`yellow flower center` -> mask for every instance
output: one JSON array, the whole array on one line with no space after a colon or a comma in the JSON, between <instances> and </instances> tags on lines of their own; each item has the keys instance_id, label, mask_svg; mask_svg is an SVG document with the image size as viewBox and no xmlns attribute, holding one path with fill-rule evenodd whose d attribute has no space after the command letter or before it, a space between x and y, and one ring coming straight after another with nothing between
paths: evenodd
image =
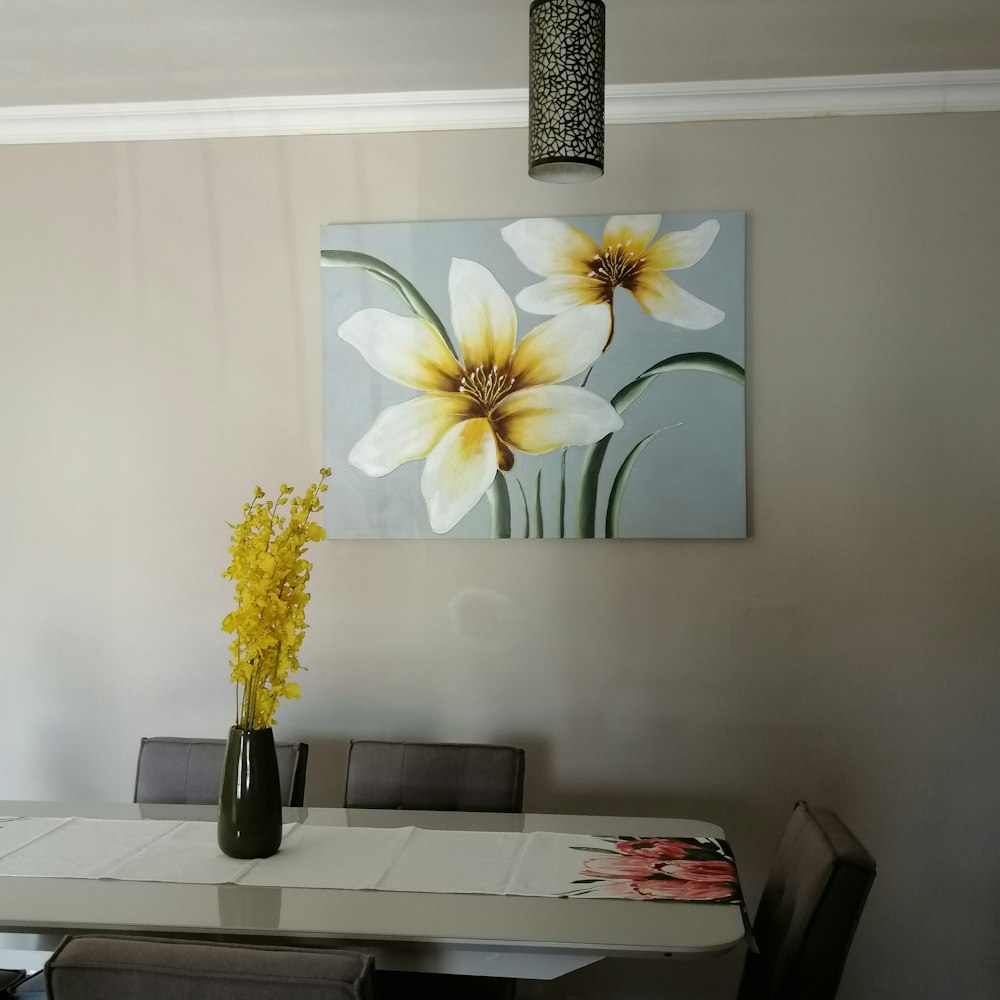
<instances>
[{"instance_id":1,"label":"yellow flower center","mask_svg":"<svg viewBox=\"0 0 1000 1000\"><path fill-rule=\"evenodd\" d=\"M482 408L484 413L488 413L500 400L514 390L514 379L505 371L500 371L497 365L479 365L461 378L458 391L472 397Z\"/></svg>"},{"instance_id":2,"label":"yellow flower center","mask_svg":"<svg viewBox=\"0 0 1000 1000\"><path fill-rule=\"evenodd\" d=\"M631 246L631 239L626 242L605 246L602 252L596 254L587 264L589 277L598 279L604 286L606 300L610 301L614 288L619 286L630 287L630 282L645 266L646 261L645 257L637 257Z\"/></svg>"}]
</instances>

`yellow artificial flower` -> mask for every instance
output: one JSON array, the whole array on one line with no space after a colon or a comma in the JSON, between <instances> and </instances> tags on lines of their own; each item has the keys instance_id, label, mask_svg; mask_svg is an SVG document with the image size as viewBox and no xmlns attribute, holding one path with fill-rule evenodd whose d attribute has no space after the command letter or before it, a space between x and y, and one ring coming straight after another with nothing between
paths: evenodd
<instances>
[{"instance_id":1,"label":"yellow artificial flower","mask_svg":"<svg viewBox=\"0 0 1000 1000\"><path fill-rule=\"evenodd\" d=\"M723 311L682 289L665 272L691 267L709 251L720 229L718 220L708 220L692 230L669 232L653 242L661 223L661 215L612 216L606 224L600 245L581 231L555 218L522 219L501 229L501 235L526 267L546 280L521 290L515 300L524 311L545 315L557 315L576 306L601 303L613 310L613 292L619 287L631 292L645 311L655 319L687 329L702 330L716 326L726 317Z\"/></svg>"},{"instance_id":2,"label":"yellow artificial flower","mask_svg":"<svg viewBox=\"0 0 1000 1000\"><path fill-rule=\"evenodd\" d=\"M230 546L231 564L223 575L235 582L236 609L223 618L222 629L235 636L230 645L232 682L238 685L237 725L244 729L262 729L273 725L278 699L300 697L299 685L286 679L299 668L298 653L306 627L304 611L310 596L304 589L313 567L301 556L307 543L326 537L322 527L309 519L323 507L318 498L330 470L323 469L319 482L310 486L301 497L289 497L294 488L282 484L277 505L265 500L264 490L256 486L252 502L243 505L244 519L234 527ZM279 506L288 503L288 517L278 512Z\"/></svg>"},{"instance_id":3,"label":"yellow artificial flower","mask_svg":"<svg viewBox=\"0 0 1000 1000\"><path fill-rule=\"evenodd\" d=\"M622 426L622 419L608 401L583 388L556 384L587 369L601 354L609 332L608 310L594 305L580 307L539 325L516 343L516 312L509 297L488 269L473 261L454 259L448 276L453 328L462 356L457 359L438 331L425 321L375 308L358 311L339 327L339 337L356 347L371 367L394 382L423 391L423 395L384 409L348 455L349 463L370 477L382 477L408 461L425 459L420 485L433 532L447 533L477 504L499 473L514 466L513 449L536 455L564 446L592 444Z\"/></svg>"}]
</instances>

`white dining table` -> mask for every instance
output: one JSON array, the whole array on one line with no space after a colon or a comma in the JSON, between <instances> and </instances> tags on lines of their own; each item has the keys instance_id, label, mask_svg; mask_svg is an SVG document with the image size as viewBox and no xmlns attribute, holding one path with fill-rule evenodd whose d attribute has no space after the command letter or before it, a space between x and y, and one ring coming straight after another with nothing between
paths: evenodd
<instances>
[{"instance_id":1,"label":"white dining table","mask_svg":"<svg viewBox=\"0 0 1000 1000\"><path fill-rule=\"evenodd\" d=\"M57 935L93 932L308 944L368 951L382 969L549 980L609 957L676 959L716 956L741 944L745 937L745 917L742 905L681 901L567 898L440 892L419 892L136 881L107 878L28 877L0 875L0 932L10 947L11 935ZM387 828L410 826L426 830L536 832L608 836L725 838L723 829L711 823L675 818L361 810L310 808L284 810L284 822L316 826ZM206 806L0 801L0 816L215 821L217 807Z\"/></svg>"}]
</instances>

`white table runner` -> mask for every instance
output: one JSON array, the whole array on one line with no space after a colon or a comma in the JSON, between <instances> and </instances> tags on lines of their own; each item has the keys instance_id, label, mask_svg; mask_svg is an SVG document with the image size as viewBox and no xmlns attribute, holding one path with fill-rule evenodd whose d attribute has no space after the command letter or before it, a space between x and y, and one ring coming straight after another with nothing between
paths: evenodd
<instances>
[{"instance_id":1,"label":"white table runner","mask_svg":"<svg viewBox=\"0 0 1000 1000\"><path fill-rule=\"evenodd\" d=\"M327 827L286 824L280 852L271 858L247 861L229 858L218 849L214 822L22 817L0 817L0 876L115 879L119 880L288 887L549 896L581 895L590 897L738 902L740 898L735 866L727 843L711 838L650 838L585 836L574 834L428 830L414 827L388 828Z\"/></svg>"}]
</instances>

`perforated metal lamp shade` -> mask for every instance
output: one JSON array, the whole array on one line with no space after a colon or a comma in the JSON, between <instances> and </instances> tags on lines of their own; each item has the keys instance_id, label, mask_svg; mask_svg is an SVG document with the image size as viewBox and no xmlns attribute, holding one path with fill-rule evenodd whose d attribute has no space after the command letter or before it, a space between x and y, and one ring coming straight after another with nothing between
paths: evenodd
<instances>
[{"instance_id":1,"label":"perforated metal lamp shade","mask_svg":"<svg viewBox=\"0 0 1000 1000\"><path fill-rule=\"evenodd\" d=\"M603 0L533 0L530 7L529 26L529 176L539 180L565 182L589 180L603 175L604 137L605 12Z\"/></svg>"}]
</instances>

